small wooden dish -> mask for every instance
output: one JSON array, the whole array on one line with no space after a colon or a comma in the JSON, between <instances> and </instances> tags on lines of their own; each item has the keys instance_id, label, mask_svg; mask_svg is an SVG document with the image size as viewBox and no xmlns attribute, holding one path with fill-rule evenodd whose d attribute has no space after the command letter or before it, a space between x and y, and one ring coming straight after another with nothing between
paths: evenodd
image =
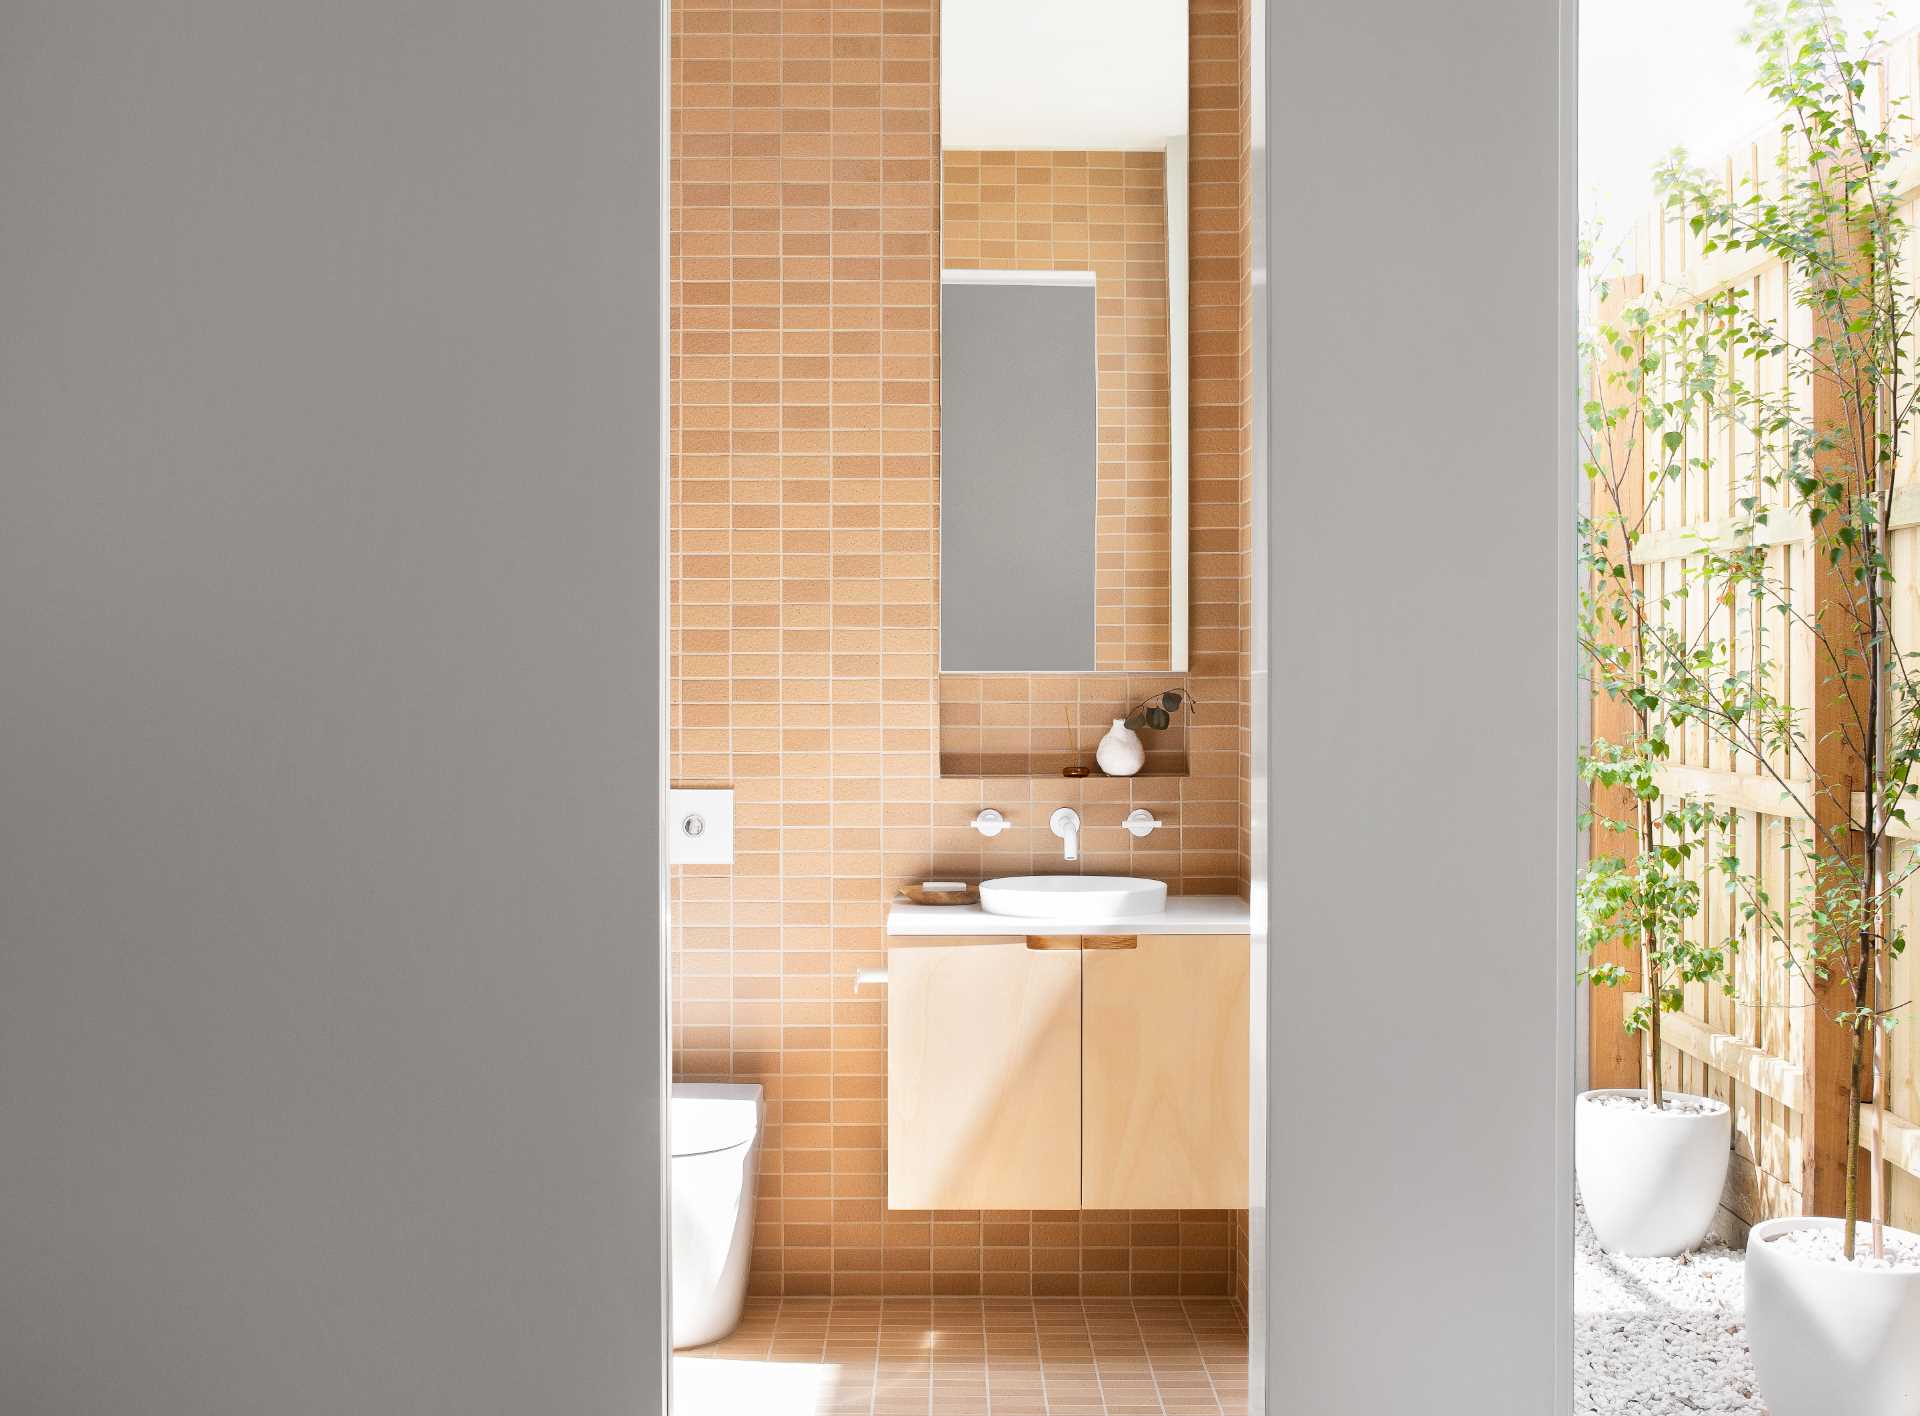
<instances>
[{"instance_id":1,"label":"small wooden dish","mask_svg":"<svg viewBox=\"0 0 1920 1416\"><path fill-rule=\"evenodd\" d=\"M930 891L919 885L906 885L901 887L900 895L915 905L942 906L975 904L980 900L977 886L966 886L959 890L946 890Z\"/></svg>"}]
</instances>

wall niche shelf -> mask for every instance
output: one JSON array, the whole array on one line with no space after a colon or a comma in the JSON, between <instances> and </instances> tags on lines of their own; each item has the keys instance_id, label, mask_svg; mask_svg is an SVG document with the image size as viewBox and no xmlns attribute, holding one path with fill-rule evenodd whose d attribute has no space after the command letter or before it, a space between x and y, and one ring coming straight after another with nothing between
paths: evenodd
<instances>
[{"instance_id":1,"label":"wall niche shelf","mask_svg":"<svg viewBox=\"0 0 1920 1416\"><path fill-rule=\"evenodd\" d=\"M1145 780L1185 779L1190 775L1186 752L1150 754L1146 767L1131 777L1112 777L1095 770L1085 777L1067 777L1062 774L1062 763L1057 753L1029 759L1011 760L1004 756L986 758L971 754L941 753L939 775L944 779L1011 780L1048 780L1064 783L1120 783Z\"/></svg>"}]
</instances>

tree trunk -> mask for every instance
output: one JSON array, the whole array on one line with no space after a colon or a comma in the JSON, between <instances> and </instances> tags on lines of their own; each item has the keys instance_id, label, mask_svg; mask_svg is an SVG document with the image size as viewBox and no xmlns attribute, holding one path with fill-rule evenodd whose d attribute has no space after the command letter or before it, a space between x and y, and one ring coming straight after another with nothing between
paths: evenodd
<instances>
[{"instance_id":1,"label":"tree trunk","mask_svg":"<svg viewBox=\"0 0 1920 1416\"><path fill-rule=\"evenodd\" d=\"M1849 1262L1855 1257L1857 1225L1859 1214L1858 1160L1860 1144L1861 1108L1866 1092L1863 1073L1868 1054L1864 1029L1873 1025L1865 1011L1871 998L1870 985L1875 975L1876 940L1871 928L1862 928L1858 939L1859 957L1853 992L1855 1004L1851 1038L1851 1064L1848 1076L1848 1107L1847 1146L1845 1158L1845 1190L1843 1254Z\"/></svg>"},{"instance_id":2,"label":"tree trunk","mask_svg":"<svg viewBox=\"0 0 1920 1416\"><path fill-rule=\"evenodd\" d=\"M1644 1068L1647 1079L1647 1093L1650 1104L1656 1109L1663 1109L1665 1104L1664 1081L1661 1068L1662 1049L1662 1016L1659 984L1654 972L1650 945L1643 945L1642 958L1643 985L1650 1000Z\"/></svg>"},{"instance_id":3,"label":"tree trunk","mask_svg":"<svg viewBox=\"0 0 1920 1416\"><path fill-rule=\"evenodd\" d=\"M1886 1168L1883 1152L1886 1130L1885 1094L1887 1085L1886 1028L1879 1023L1885 1006L1886 972L1885 950L1876 950L1874 972L1871 1062L1872 1096L1876 1122L1869 1157L1872 1168L1870 1179L1870 1251L1876 1262L1885 1260Z\"/></svg>"},{"instance_id":4,"label":"tree trunk","mask_svg":"<svg viewBox=\"0 0 1920 1416\"><path fill-rule=\"evenodd\" d=\"M1861 1068L1863 1049L1859 1027L1856 1022L1852 1042L1852 1066L1849 1075L1847 1145L1845 1156L1845 1191L1843 1257L1850 1262L1854 1257L1858 1209L1858 1154L1860 1138Z\"/></svg>"},{"instance_id":5,"label":"tree trunk","mask_svg":"<svg viewBox=\"0 0 1920 1416\"><path fill-rule=\"evenodd\" d=\"M1650 928L1642 932L1641 983L1649 1002L1649 1013L1643 1069L1648 1100L1655 1109L1664 1109L1664 1082L1661 1070L1661 1003L1659 979L1655 961L1655 936ZM1644 856L1653 850L1656 819L1652 801L1642 801L1640 809L1640 853ZM1640 740L1646 741L1648 727L1647 716L1643 711L1639 714ZM1644 664L1644 648L1638 637L1636 643L1636 663Z\"/></svg>"}]
</instances>

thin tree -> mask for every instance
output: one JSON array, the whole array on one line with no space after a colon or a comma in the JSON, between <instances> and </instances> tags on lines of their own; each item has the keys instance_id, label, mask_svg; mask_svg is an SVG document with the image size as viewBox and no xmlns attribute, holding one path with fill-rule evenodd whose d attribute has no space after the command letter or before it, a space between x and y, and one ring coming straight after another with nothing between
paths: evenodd
<instances>
[{"instance_id":1,"label":"thin tree","mask_svg":"<svg viewBox=\"0 0 1920 1416\"><path fill-rule=\"evenodd\" d=\"M1730 648L1656 637L1648 649L1658 715L1700 724L1778 786L1786 813L1805 824L1792 835L1799 884L1787 901L1775 900L1750 871L1726 873L1746 920L1815 989L1835 983L1841 1000L1829 1016L1850 1036L1843 1247L1854 1258L1860 1205L1857 1160L1865 1099L1884 1108L1884 1039L1901 1009L1888 995L1888 968L1906 944L1896 907L1915 866L1911 848L1896 857L1895 837L1908 834L1905 796L1920 746L1920 690L1894 630L1899 491L1920 397L1913 346L1919 312L1906 268L1909 236L1894 176L1906 153L1894 136L1902 116L1876 89L1871 33L1853 50L1826 0L1756 0L1745 37L1757 61L1757 85L1778 114L1773 171L1730 187L1676 157L1657 175L1667 206L1699 237L1703 255L1738 251L1787 270L1796 320L1764 312L1743 287L1702 296L1680 309L1647 309L1647 329L1659 328L1659 377L1689 379L1703 408L1737 426L1752 450L1753 467L1731 523L1702 541L1689 582L1758 626L1771 619L1812 653L1831 714L1814 736L1765 656L1739 663ZM1820 591L1812 606L1798 600L1769 545L1804 542ZM1881 1125L1873 1128L1872 1248L1884 1254ZM1737 371L1763 360L1785 369L1784 387L1763 388Z\"/></svg>"}]
</instances>

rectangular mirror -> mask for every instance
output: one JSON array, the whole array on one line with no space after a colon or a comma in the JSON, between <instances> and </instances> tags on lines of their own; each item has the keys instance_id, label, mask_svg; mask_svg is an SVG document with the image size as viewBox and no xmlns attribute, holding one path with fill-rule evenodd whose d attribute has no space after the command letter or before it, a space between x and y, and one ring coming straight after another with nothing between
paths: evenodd
<instances>
[{"instance_id":1,"label":"rectangular mirror","mask_svg":"<svg viewBox=\"0 0 1920 1416\"><path fill-rule=\"evenodd\" d=\"M955 271L942 277L941 389L943 490L941 528L942 668L959 672L1094 670L1097 633L1096 472L1096 287L1093 272Z\"/></svg>"},{"instance_id":2,"label":"rectangular mirror","mask_svg":"<svg viewBox=\"0 0 1920 1416\"><path fill-rule=\"evenodd\" d=\"M1159 0L967 0L942 6L941 667L945 673L1184 672L1188 666L1188 493L1187 6Z\"/></svg>"}]
</instances>

